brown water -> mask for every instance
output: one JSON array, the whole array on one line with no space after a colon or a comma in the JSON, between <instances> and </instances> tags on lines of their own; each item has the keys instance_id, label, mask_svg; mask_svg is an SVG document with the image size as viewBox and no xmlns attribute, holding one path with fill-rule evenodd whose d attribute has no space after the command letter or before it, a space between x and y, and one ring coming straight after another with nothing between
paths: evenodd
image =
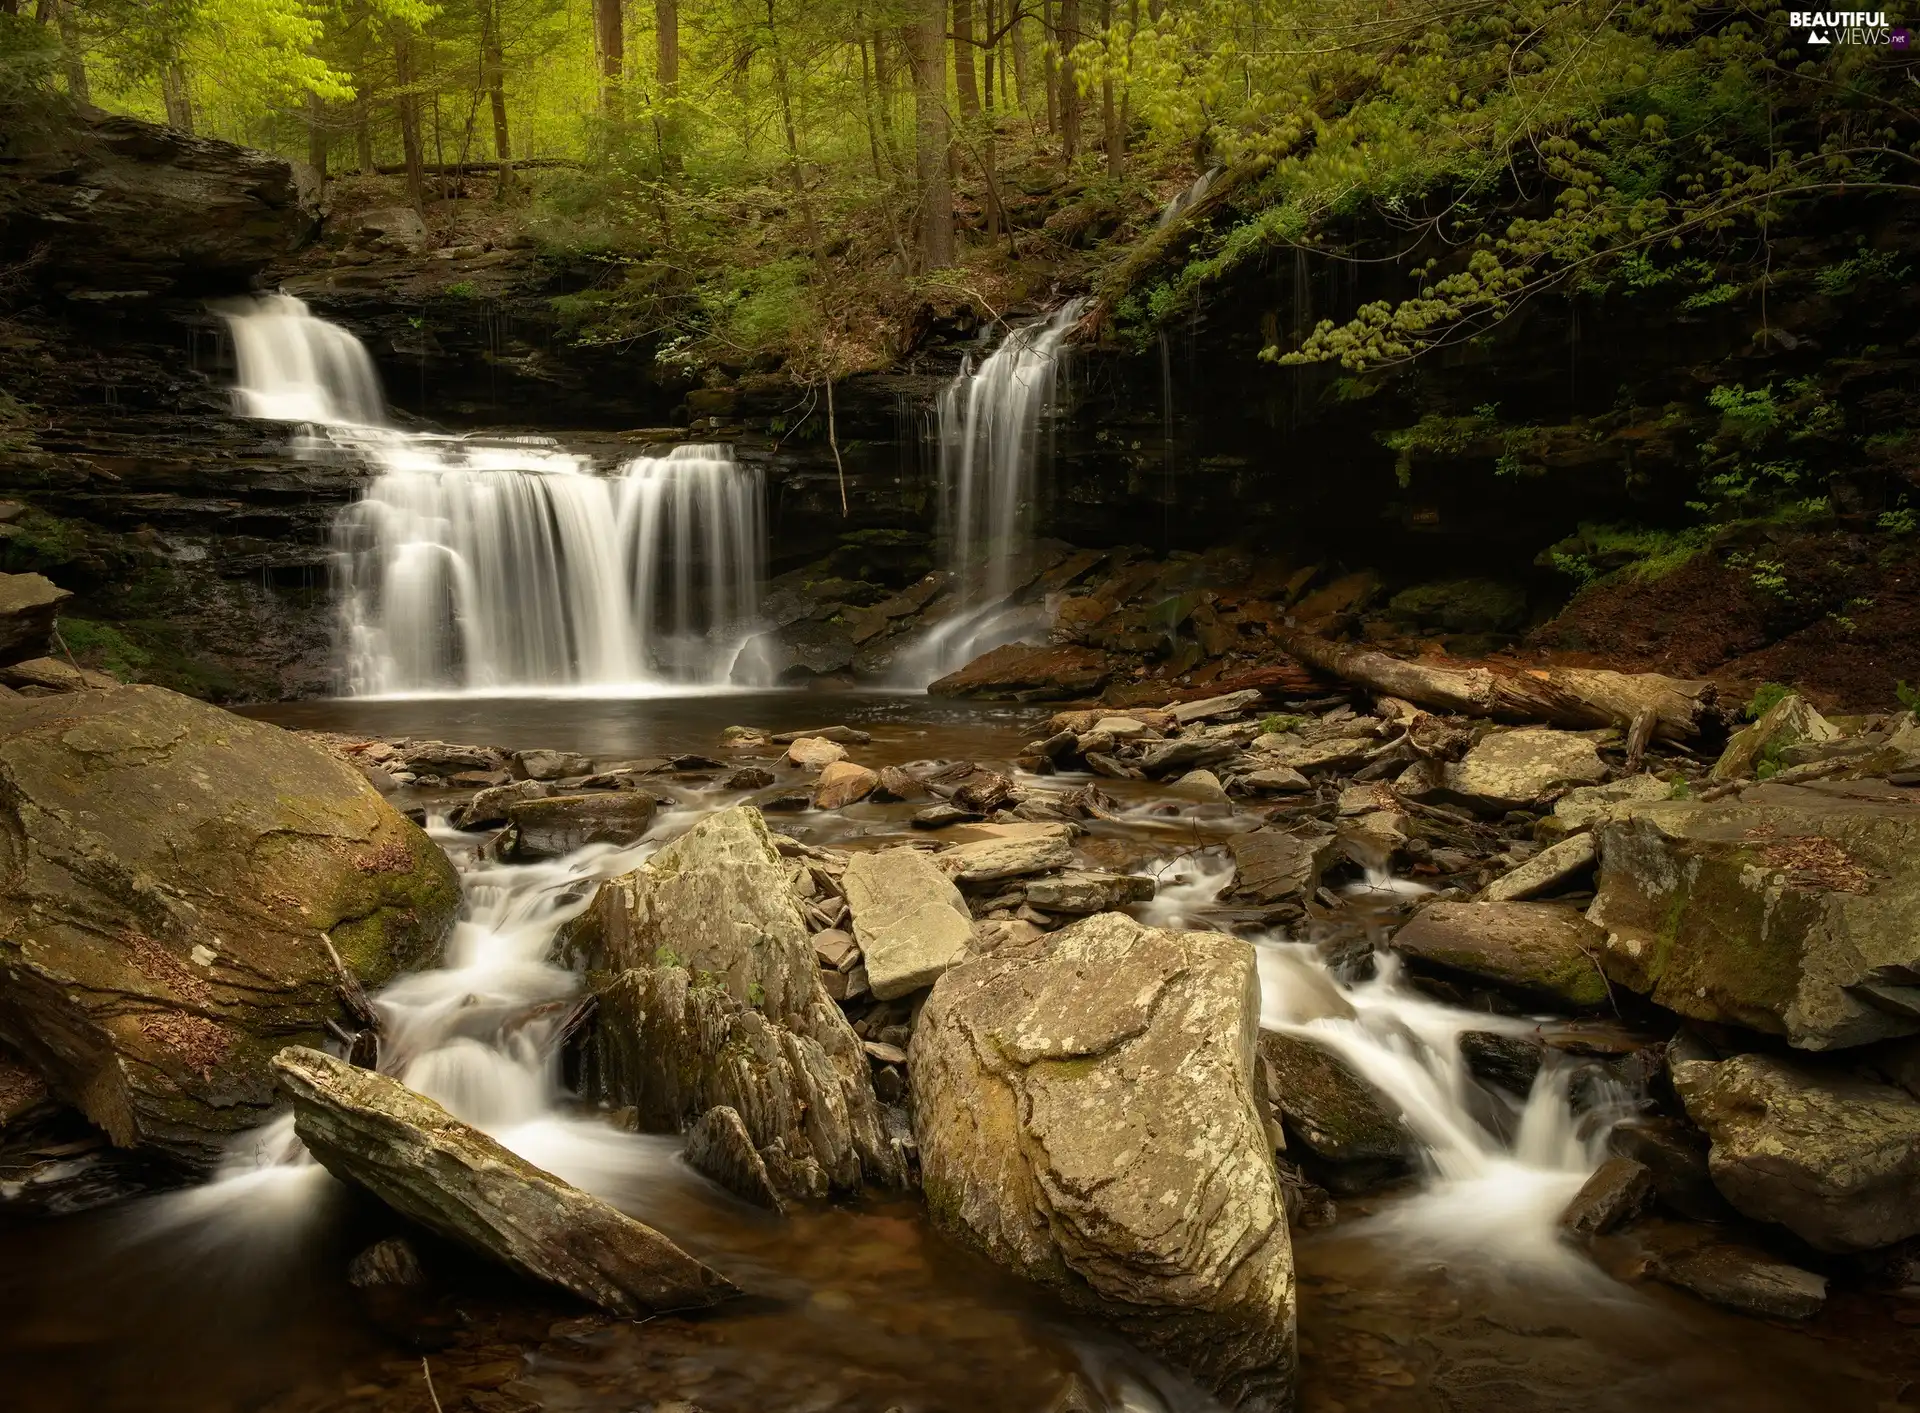
<instances>
[{"instance_id":1,"label":"brown water","mask_svg":"<svg viewBox=\"0 0 1920 1413\"><path fill-rule=\"evenodd\" d=\"M352 1253L398 1229L385 1214L319 1175L274 1197L171 1195L54 1222L0 1222L0 1409L39 1413L337 1413L350 1409L506 1413L535 1407L584 1413L799 1413L803 1410L1042 1413L1073 1369L1131 1407L1201 1413L1207 1398L1087 1321L940 1238L908 1199L813 1211L778 1220L737 1203L678 1164L672 1140L608 1135L614 1160L626 1166L616 1200L733 1276L751 1295L698 1318L615 1322L503 1277L429 1241L420 1243L433 1286L420 1295L354 1293L343 1278ZM1844 1295L1807 1326L1749 1320L1582 1264L1573 1276L1507 1268L1493 1255L1410 1244L1391 1219L1413 1199L1408 1192L1343 1203L1338 1226L1298 1235L1303 1409L1310 1413L1688 1409L1688 1413L1883 1413L1920 1404L1920 1335L1886 1299ZM1033 734L1046 709L984 709L891 697L790 693L627 702L471 700L296 704L253 712L291 726L577 750L602 757L718 751L719 729L736 721L781 730L845 720L875 733L855 756L870 763L960 757L1004 765ZM1136 789L1137 811L1081 842L1092 855L1168 856L1258 822L1252 815L1186 803L1164 816ZM777 822L827 838L903 831L904 807L858 806L843 817L802 814ZM1630 1240L1601 1253L1618 1274L1635 1270Z\"/></svg>"}]
</instances>

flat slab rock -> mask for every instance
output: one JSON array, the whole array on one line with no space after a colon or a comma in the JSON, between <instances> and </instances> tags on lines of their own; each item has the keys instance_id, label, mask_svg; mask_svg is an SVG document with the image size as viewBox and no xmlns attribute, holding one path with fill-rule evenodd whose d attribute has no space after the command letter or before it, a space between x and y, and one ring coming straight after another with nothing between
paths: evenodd
<instances>
[{"instance_id":1,"label":"flat slab rock","mask_svg":"<svg viewBox=\"0 0 1920 1413\"><path fill-rule=\"evenodd\" d=\"M399 1213L534 1280L560 1287L612 1313L626 1315L709 1306L737 1292L731 1283L646 1225L529 1163L398 1081L305 1047L288 1047L274 1060L274 1070L294 1104L296 1133L318 1161L343 1182L363 1188Z\"/></svg>"},{"instance_id":2,"label":"flat slab rock","mask_svg":"<svg viewBox=\"0 0 1920 1413\"><path fill-rule=\"evenodd\" d=\"M1335 834L1308 829L1292 830L1265 828L1232 836L1228 842L1235 864L1235 875L1223 896L1236 900L1266 904L1308 897L1319 887L1321 876L1336 854L1337 842Z\"/></svg>"},{"instance_id":3,"label":"flat slab rock","mask_svg":"<svg viewBox=\"0 0 1920 1413\"><path fill-rule=\"evenodd\" d=\"M960 883L985 883L1063 869L1073 864L1072 830L1065 824L978 825L974 832L983 836L936 855L937 867Z\"/></svg>"},{"instance_id":4,"label":"flat slab rock","mask_svg":"<svg viewBox=\"0 0 1920 1413\"><path fill-rule=\"evenodd\" d=\"M1282 1196L1254 1086L1260 991L1252 946L1222 933L1158 931L1116 912L1080 920L1029 949L1002 949L948 971L934 987L912 1036L909 1069L927 1207L935 1223L1012 1270L1111 1320L1130 1338L1189 1369L1231 1407L1274 1413L1292 1406L1295 1376L1293 1262Z\"/></svg>"},{"instance_id":5,"label":"flat slab rock","mask_svg":"<svg viewBox=\"0 0 1920 1413\"><path fill-rule=\"evenodd\" d=\"M852 919L853 934L864 956L870 989L878 1000L890 1000L930 986L949 968L967 957L973 934L972 915L953 881L923 852L910 848L858 853L850 859L841 880Z\"/></svg>"},{"instance_id":6,"label":"flat slab rock","mask_svg":"<svg viewBox=\"0 0 1920 1413\"><path fill-rule=\"evenodd\" d=\"M1462 760L1445 768L1443 794L1486 812L1498 812L1531 806L1559 786L1594 784L1607 778L1608 768L1591 740L1581 734L1544 728L1527 728L1492 733L1471 749Z\"/></svg>"}]
</instances>

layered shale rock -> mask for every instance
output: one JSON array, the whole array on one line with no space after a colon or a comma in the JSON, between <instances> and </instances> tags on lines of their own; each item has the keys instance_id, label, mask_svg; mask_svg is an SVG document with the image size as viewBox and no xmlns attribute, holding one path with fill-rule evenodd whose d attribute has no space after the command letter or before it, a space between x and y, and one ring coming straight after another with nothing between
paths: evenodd
<instances>
[{"instance_id":1,"label":"layered shale rock","mask_svg":"<svg viewBox=\"0 0 1920 1413\"><path fill-rule=\"evenodd\" d=\"M364 1189L398 1212L533 1279L559 1287L617 1315L709 1306L735 1292L731 1283L651 1228L524 1160L398 1081L305 1047L287 1047L273 1065L294 1106L296 1133L316 1159L340 1180Z\"/></svg>"},{"instance_id":2,"label":"layered shale rock","mask_svg":"<svg viewBox=\"0 0 1920 1413\"><path fill-rule=\"evenodd\" d=\"M675 1131L691 1126L716 1105L736 1110L780 1193L809 1196L905 1182L905 1162L887 1132L859 1040L821 983L808 926L798 904L792 875L757 809L739 805L705 819L633 872L605 882L568 934L567 948L606 973L592 1046L590 1085L602 1099L634 1107L643 1129Z\"/></svg>"}]
</instances>

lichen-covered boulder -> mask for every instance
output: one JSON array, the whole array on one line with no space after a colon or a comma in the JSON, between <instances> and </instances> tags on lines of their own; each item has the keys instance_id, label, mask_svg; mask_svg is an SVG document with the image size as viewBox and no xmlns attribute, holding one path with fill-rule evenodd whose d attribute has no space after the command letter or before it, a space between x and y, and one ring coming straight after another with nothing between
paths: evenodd
<instances>
[{"instance_id":1,"label":"lichen-covered boulder","mask_svg":"<svg viewBox=\"0 0 1920 1413\"><path fill-rule=\"evenodd\" d=\"M887 1132L859 1039L823 987L790 870L758 810L740 805L704 819L631 873L606 881L566 935L564 950L611 975L601 988L587 1085L599 1098L635 1108L643 1128L671 1131L686 1129L717 1105L737 1111L781 1193L813 1197L870 1183L897 1187L905 1181L904 1160Z\"/></svg>"},{"instance_id":2,"label":"lichen-covered boulder","mask_svg":"<svg viewBox=\"0 0 1920 1413\"><path fill-rule=\"evenodd\" d=\"M1034 948L1001 950L948 971L934 987L913 1035L908 1060L925 1194L935 1223L1003 1265L1112 1321L1135 1341L1190 1369L1231 1407L1262 1410L1291 1408L1295 1369L1293 1264L1284 1203L1256 1095L1255 1066L1260 997L1253 948L1225 934L1165 932L1108 912L1077 922Z\"/></svg>"},{"instance_id":3,"label":"lichen-covered boulder","mask_svg":"<svg viewBox=\"0 0 1920 1413\"><path fill-rule=\"evenodd\" d=\"M1920 1032L1920 802L1911 791L1865 783L1809 787L1763 784L1732 801L1648 805L1596 827L1601 856L1598 891L1588 915L1606 934L1603 962L1610 979L1684 1015L1784 1036L1797 1048L1826 1051Z\"/></svg>"},{"instance_id":4,"label":"lichen-covered boulder","mask_svg":"<svg viewBox=\"0 0 1920 1413\"><path fill-rule=\"evenodd\" d=\"M1716 782L1731 780L1754 773L1768 759L1787 747L1804 742L1822 744L1838 740L1843 733L1797 694L1788 693L1751 724L1733 735L1710 771L1709 779Z\"/></svg>"},{"instance_id":5,"label":"lichen-covered boulder","mask_svg":"<svg viewBox=\"0 0 1920 1413\"><path fill-rule=\"evenodd\" d=\"M153 686L0 703L0 1034L121 1146L151 1145L197 1166L213 1162L228 1135L257 1123L274 1104L271 1057L289 1042L321 1043L328 1019L345 1020L327 942L368 987L431 960L459 902L458 882L445 856L351 767L297 736Z\"/></svg>"},{"instance_id":6,"label":"lichen-covered boulder","mask_svg":"<svg viewBox=\"0 0 1920 1413\"><path fill-rule=\"evenodd\" d=\"M1721 1062L1688 1058L1671 1066L1674 1085L1692 1118L1714 1141L1708 1162L1715 1185L1743 1215L1786 1226L1815 1248L1830 1252L1857 1252L1887 1246L1920 1233L1920 1100L1900 1088L1808 1062L1746 1053Z\"/></svg>"}]
</instances>

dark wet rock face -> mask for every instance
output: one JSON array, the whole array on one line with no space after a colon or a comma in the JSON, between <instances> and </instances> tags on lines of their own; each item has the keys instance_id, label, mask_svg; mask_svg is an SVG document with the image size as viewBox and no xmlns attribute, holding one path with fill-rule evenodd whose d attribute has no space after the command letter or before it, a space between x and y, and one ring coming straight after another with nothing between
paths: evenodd
<instances>
[{"instance_id":1,"label":"dark wet rock face","mask_svg":"<svg viewBox=\"0 0 1920 1413\"><path fill-rule=\"evenodd\" d=\"M314 235L322 216L319 180L307 169L257 150L90 108L80 108L74 121L36 121L0 106L0 155L8 162L8 179L0 182L0 258L19 259L40 250L37 277L58 291L76 290L96 300L136 300L183 285L199 292L222 293L239 289L268 263L289 256Z\"/></svg>"},{"instance_id":2,"label":"dark wet rock face","mask_svg":"<svg viewBox=\"0 0 1920 1413\"><path fill-rule=\"evenodd\" d=\"M274 1104L269 1060L289 1039L319 1043L327 1021L345 1019L329 944L360 981L370 986L431 960L459 902L458 885L446 857L351 768L306 740L155 687L128 687L32 700L0 700L0 1034L118 1144L148 1146L195 1165L212 1164L228 1136L261 1121Z\"/></svg>"}]
</instances>

